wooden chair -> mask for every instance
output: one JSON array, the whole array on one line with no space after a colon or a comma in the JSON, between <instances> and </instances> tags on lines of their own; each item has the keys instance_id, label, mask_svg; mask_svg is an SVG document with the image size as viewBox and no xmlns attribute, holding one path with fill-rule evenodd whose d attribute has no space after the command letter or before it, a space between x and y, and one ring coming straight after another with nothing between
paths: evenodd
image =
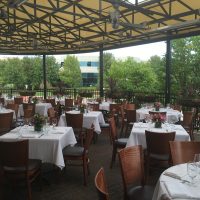
<instances>
[{"instance_id":1,"label":"wooden chair","mask_svg":"<svg viewBox=\"0 0 200 200\"><path fill-rule=\"evenodd\" d=\"M10 113L0 113L0 135L6 133L10 131L12 127L13 116L13 112L8 112Z\"/></svg>"},{"instance_id":2,"label":"wooden chair","mask_svg":"<svg viewBox=\"0 0 200 200\"><path fill-rule=\"evenodd\" d=\"M187 131L190 136L190 139L193 140L194 140L193 130L193 126L194 112L192 111L184 111L183 114L183 122L182 120L181 124L186 131Z\"/></svg>"},{"instance_id":3,"label":"wooden chair","mask_svg":"<svg viewBox=\"0 0 200 200\"><path fill-rule=\"evenodd\" d=\"M136 109L136 105L131 103L128 103L124 104L124 109L127 110L125 109L129 110L133 110Z\"/></svg>"},{"instance_id":4,"label":"wooden chair","mask_svg":"<svg viewBox=\"0 0 200 200\"><path fill-rule=\"evenodd\" d=\"M0 141L0 161L2 168L4 176L11 183L13 187L23 181L26 183L28 192L28 199L30 200L32 199L31 190L31 184L36 178L36 177L40 176L41 172L41 160L31 159L28 158L29 154L29 144L28 140L17 140L19 141L14 141L10 142Z\"/></svg>"},{"instance_id":5,"label":"wooden chair","mask_svg":"<svg viewBox=\"0 0 200 200\"><path fill-rule=\"evenodd\" d=\"M114 116L116 123L117 126L119 124L119 120L120 108L121 104L119 104L111 103L109 109L112 116Z\"/></svg>"},{"instance_id":6,"label":"wooden chair","mask_svg":"<svg viewBox=\"0 0 200 200\"><path fill-rule=\"evenodd\" d=\"M171 108L175 110L178 110L180 113L182 110L182 106L178 104L174 104L176 105L172 105Z\"/></svg>"},{"instance_id":7,"label":"wooden chair","mask_svg":"<svg viewBox=\"0 0 200 200\"><path fill-rule=\"evenodd\" d=\"M92 111L99 111L99 104L97 103L89 103L89 105Z\"/></svg>"},{"instance_id":8,"label":"wooden chair","mask_svg":"<svg viewBox=\"0 0 200 200\"><path fill-rule=\"evenodd\" d=\"M200 141L171 141L169 142L170 146L171 153L172 159L172 164L175 165L176 165L189 162L189 161L193 161L194 157L195 154L199 154L200 152Z\"/></svg>"},{"instance_id":9,"label":"wooden chair","mask_svg":"<svg viewBox=\"0 0 200 200\"><path fill-rule=\"evenodd\" d=\"M83 115L82 113L78 114L67 113L67 112L65 113L67 126L68 126L72 127L76 136L77 140L81 145L82 147L83 145L84 136L83 123Z\"/></svg>"},{"instance_id":10,"label":"wooden chair","mask_svg":"<svg viewBox=\"0 0 200 200\"><path fill-rule=\"evenodd\" d=\"M82 162L77 164L72 163L70 164L77 166L82 166L83 170L84 178L84 185L87 185L87 175L89 175L89 163L88 152L89 146L91 143L93 136L93 129L87 129L86 132L86 136L85 140L84 147L76 146L68 146L63 149L63 155L65 162L66 166L67 165L67 161L78 161Z\"/></svg>"},{"instance_id":11,"label":"wooden chair","mask_svg":"<svg viewBox=\"0 0 200 200\"><path fill-rule=\"evenodd\" d=\"M24 118L24 124L28 124L32 123L35 112L35 104L33 103L23 103Z\"/></svg>"},{"instance_id":12,"label":"wooden chair","mask_svg":"<svg viewBox=\"0 0 200 200\"><path fill-rule=\"evenodd\" d=\"M68 111L72 110L74 105L72 104L74 104L74 100L72 99L65 99L65 110Z\"/></svg>"},{"instance_id":13,"label":"wooden chair","mask_svg":"<svg viewBox=\"0 0 200 200\"><path fill-rule=\"evenodd\" d=\"M18 104L10 103L8 105L7 103L7 107L6 105L7 109L10 109L14 111L15 112L16 120L17 122L18 115L19 105Z\"/></svg>"},{"instance_id":14,"label":"wooden chair","mask_svg":"<svg viewBox=\"0 0 200 200\"><path fill-rule=\"evenodd\" d=\"M117 130L114 117L111 117L109 120L111 131L112 143L113 147L112 154L112 160L111 158L110 168L112 168L114 161L115 163L117 151L120 149L125 148L128 140L127 138L118 138L117 134Z\"/></svg>"},{"instance_id":15,"label":"wooden chair","mask_svg":"<svg viewBox=\"0 0 200 200\"><path fill-rule=\"evenodd\" d=\"M98 200L109 200L109 196L108 192L107 185L105 177L104 169L102 168L101 167L97 173L96 172L95 179L95 187L97 191L98 195Z\"/></svg>"},{"instance_id":16,"label":"wooden chair","mask_svg":"<svg viewBox=\"0 0 200 200\"><path fill-rule=\"evenodd\" d=\"M121 128L120 135L123 135L123 131L125 126L126 126L127 122L127 120L125 112L124 107L123 105L120 106L121 116Z\"/></svg>"},{"instance_id":17,"label":"wooden chair","mask_svg":"<svg viewBox=\"0 0 200 200\"><path fill-rule=\"evenodd\" d=\"M145 130L146 141L147 147L146 152L147 150L147 160L146 158L147 164L147 172L149 175L149 171L150 165L154 163L159 164L159 163L162 164L169 166L171 161L170 152L169 141L173 141L175 137L176 132L163 132L165 133L159 132L154 132Z\"/></svg>"},{"instance_id":18,"label":"wooden chair","mask_svg":"<svg viewBox=\"0 0 200 200\"><path fill-rule=\"evenodd\" d=\"M0 104L5 105L5 101L4 97L0 97Z\"/></svg>"},{"instance_id":19,"label":"wooden chair","mask_svg":"<svg viewBox=\"0 0 200 200\"><path fill-rule=\"evenodd\" d=\"M23 102L23 97L14 97L14 103L17 104L22 104Z\"/></svg>"},{"instance_id":20,"label":"wooden chair","mask_svg":"<svg viewBox=\"0 0 200 200\"><path fill-rule=\"evenodd\" d=\"M125 110L126 116L126 126L125 135L129 134L128 133L128 128L132 128L134 124L137 120L136 119L136 110L131 110L127 109L129 110Z\"/></svg>"},{"instance_id":21,"label":"wooden chair","mask_svg":"<svg viewBox=\"0 0 200 200\"><path fill-rule=\"evenodd\" d=\"M121 172L123 181L124 193L124 200L151 200L153 196L154 187L153 186L145 185L144 161L144 159L142 145L135 145L137 146L128 147L121 150L120 150L118 154L121 168Z\"/></svg>"},{"instance_id":22,"label":"wooden chair","mask_svg":"<svg viewBox=\"0 0 200 200\"><path fill-rule=\"evenodd\" d=\"M56 107L56 105L55 98L48 98L50 99L45 99L46 104L47 103L51 103L52 107Z\"/></svg>"}]
</instances>

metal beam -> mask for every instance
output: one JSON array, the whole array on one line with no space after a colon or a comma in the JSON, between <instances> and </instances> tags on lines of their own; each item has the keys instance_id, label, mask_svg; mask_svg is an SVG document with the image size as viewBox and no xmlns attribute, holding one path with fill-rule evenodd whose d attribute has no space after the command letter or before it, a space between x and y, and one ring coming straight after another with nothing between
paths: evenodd
<instances>
[{"instance_id":1,"label":"metal beam","mask_svg":"<svg viewBox=\"0 0 200 200\"><path fill-rule=\"evenodd\" d=\"M99 57L99 71L100 69L99 77L100 75L99 80L100 80L99 83L100 97L103 97L104 96L103 85L103 73L104 69L103 64L103 45L100 45L100 49L99 54L100 52Z\"/></svg>"},{"instance_id":2,"label":"metal beam","mask_svg":"<svg viewBox=\"0 0 200 200\"><path fill-rule=\"evenodd\" d=\"M46 56L47 55L43 54L43 81L44 89L43 87L44 93L44 99L48 98L47 97L47 93L46 80Z\"/></svg>"},{"instance_id":3,"label":"metal beam","mask_svg":"<svg viewBox=\"0 0 200 200\"><path fill-rule=\"evenodd\" d=\"M169 103L170 103L171 91L171 40L169 39L167 39L166 46L166 76L165 81L166 79L165 88L165 105Z\"/></svg>"}]
</instances>

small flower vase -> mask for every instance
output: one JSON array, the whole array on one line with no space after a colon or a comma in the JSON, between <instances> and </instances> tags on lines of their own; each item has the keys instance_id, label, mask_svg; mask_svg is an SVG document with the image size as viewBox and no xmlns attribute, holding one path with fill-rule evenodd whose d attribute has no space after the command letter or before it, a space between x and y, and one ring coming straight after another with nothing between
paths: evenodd
<instances>
[{"instance_id":1,"label":"small flower vase","mask_svg":"<svg viewBox=\"0 0 200 200\"><path fill-rule=\"evenodd\" d=\"M161 128L162 124L162 122L160 121L156 121L155 124L155 128Z\"/></svg>"},{"instance_id":2,"label":"small flower vase","mask_svg":"<svg viewBox=\"0 0 200 200\"><path fill-rule=\"evenodd\" d=\"M41 124L35 124L34 127L34 131L38 132L42 131L42 129L43 125Z\"/></svg>"},{"instance_id":3,"label":"small flower vase","mask_svg":"<svg viewBox=\"0 0 200 200\"><path fill-rule=\"evenodd\" d=\"M155 111L159 111L159 107L155 107Z\"/></svg>"}]
</instances>

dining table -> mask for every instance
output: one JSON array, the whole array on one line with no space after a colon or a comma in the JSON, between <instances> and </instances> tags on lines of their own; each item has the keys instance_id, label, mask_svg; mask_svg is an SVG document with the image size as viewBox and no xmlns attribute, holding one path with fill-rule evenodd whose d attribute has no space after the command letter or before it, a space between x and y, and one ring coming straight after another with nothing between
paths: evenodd
<instances>
[{"instance_id":1,"label":"dining table","mask_svg":"<svg viewBox=\"0 0 200 200\"><path fill-rule=\"evenodd\" d=\"M28 139L29 141L29 158L32 159L39 159L44 163L49 163L53 164L57 166L61 169L65 167L64 158L63 159L62 149L67 146L69 145L73 146L77 143L72 127L51 127L46 126L44 130L40 132L38 132L34 131L34 127L32 126L28 126L24 125L26 126L20 126L1 136L0 137L0 141L11 141Z\"/></svg>"},{"instance_id":2,"label":"dining table","mask_svg":"<svg viewBox=\"0 0 200 200\"><path fill-rule=\"evenodd\" d=\"M137 145L142 145L145 150L146 148L146 143L145 130L147 130L155 132L169 132L174 131L176 132L175 139L175 140L182 141L190 141L190 137L188 133L186 131L181 125L169 124L162 124L162 127L160 128L155 128L154 125L155 127L154 123L144 123L140 122L138 123L134 123L133 128L132 126L131 132L128 139L126 147Z\"/></svg>"},{"instance_id":3,"label":"dining table","mask_svg":"<svg viewBox=\"0 0 200 200\"><path fill-rule=\"evenodd\" d=\"M104 124L105 122L104 117L102 113L103 112L97 111L90 111L88 112L83 114L83 127L86 128L91 128L92 124L94 125L94 131L98 134L102 133L101 132L100 124ZM67 126L66 117L65 118L65 113L61 115L58 123L58 126ZM79 111L74 110L72 111L68 111L68 113L75 114L77 114L81 112Z\"/></svg>"},{"instance_id":4,"label":"dining table","mask_svg":"<svg viewBox=\"0 0 200 200\"><path fill-rule=\"evenodd\" d=\"M48 112L48 109L52 107L51 103L41 103L43 102L35 104L35 113L37 113L45 117L49 116L48 115L47 110ZM24 116L23 104L21 104L20 103L18 112L20 117L23 116Z\"/></svg>"},{"instance_id":5,"label":"dining table","mask_svg":"<svg viewBox=\"0 0 200 200\"><path fill-rule=\"evenodd\" d=\"M166 121L169 123L173 123L173 124L179 121L182 117L183 116L181 112L177 110L175 110L171 108L160 108L159 111L156 111L155 108L149 107L143 107L141 108L136 110L136 115L137 121L139 121L143 120L147 118L149 118L150 115L149 112L152 111L155 113L158 112L156 113L162 112L166 112Z\"/></svg>"},{"instance_id":6,"label":"dining table","mask_svg":"<svg viewBox=\"0 0 200 200\"><path fill-rule=\"evenodd\" d=\"M187 167L187 163L183 163L185 164L181 164L173 166L165 170L161 175L158 181L157 182L154 192L152 200L170 199L177 200L187 200L191 199L196 200L200 200L200 183L199 168L197 172L197 175L192 182L192 179L188 176Z\"/></svg>"}]
</instances>

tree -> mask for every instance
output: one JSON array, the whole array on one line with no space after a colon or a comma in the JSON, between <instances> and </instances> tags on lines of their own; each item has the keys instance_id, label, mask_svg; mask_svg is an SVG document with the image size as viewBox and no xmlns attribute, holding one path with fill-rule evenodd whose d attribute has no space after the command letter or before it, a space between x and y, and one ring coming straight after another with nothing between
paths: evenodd
<instances>
[{"instance_id":1,"label":"tree","mask_svg":"<svg viewBox=\"0 0 200 200\"><path fill-rule=\"evenodd\" d=\"M166 76L165 69L165 62L164 58L160 58L160 57L156 55L151 57L149 58L151 59L149 59L147 64L149 64L149 66L154 72L156 76L158 81L157 83L157 87L156 87L158 91L164 91L165 89L165 80Z\"/></svg>"},{"instance_id":2,"label":"tree","mask_svg":"<svg viewBox=\"0 0 200 200\"><path fill-rule=\"evenodd\" d=\"M105 86L108 86L109 85L108 81L109 83L109 71L113 62L115 61L115 58L113 54L111 53L104 53L103 56L103 60L104 74L103 72L104 76L104 82Z\"/></svg>"},{"instance_id":3,"label":"tree","mask_svg":"<svg viewBox=\"0 0 200 200\"><path fill-rule=\"evenodd\" d=\"M128 91L141 92L141 91L145 92L156 91L157 89L157 78L153 70L149 67L148 63L143 62L137 63L133 58L129 57L125 61L119 60L115 60L117 61L113 62L109 71L109 77L110 75L109 82L110 93L114 93L117 91Z\"/></svg>"},{"instance_id":4,"label":"tree","mask_svg":"<svg viewBox=\"0 0 200 200\"><path fill-rule=\"evenodd\" d=\"M59 74L61 80L69 87L80 87L81 85L82 79L80 67L78 59L74 56L72 56L68 55L64 60L64 63L63 68L60 69Z\"/></svg>"},{"instance_id":5,"label":"tree","mask_svg":"<svg viewBox=\"0 0 200 200\"><path fill-rule=\"evenodd\" d=\"M186 94L190 93L192 77L194 77L194 75L192 75L192 57L193 59L192 51L194 48L192 50L193 45L192 38L186 38L182 39L174 40L172 44L172 91L175 93L182 94L186 95Z\"/></svg>"},{"instance_id":6,"label":"tree","mask_svg":"<svg viewBox=\"0 0 200 200\"><path fill-rule=\"evenodd\" d=\"M21 64L21 60L18 58L13 58L11 59L7 59L6 63L5 61L5 66L3 72L3 77L2 77L4 85L12 85L17 88L22 89L25 87L24 82L23 69Z\"/></svg>"}]
</instances>

